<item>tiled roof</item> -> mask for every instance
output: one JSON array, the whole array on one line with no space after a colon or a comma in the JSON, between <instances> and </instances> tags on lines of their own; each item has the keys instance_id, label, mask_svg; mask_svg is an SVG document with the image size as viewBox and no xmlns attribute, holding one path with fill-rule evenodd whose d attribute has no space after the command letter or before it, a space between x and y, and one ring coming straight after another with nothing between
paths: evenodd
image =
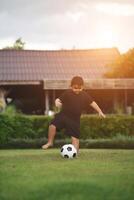
<instances>
[{"instance_id":1,"label":"tiled roof","mask_svg":"<svg viewBox=\"0 0 134 200\"><path fill-rule=\"evenodd\" d=\"M120 55L119 51L115 48L110 48L108 49L100 49L78 50L57 50L53 51L47 50L49 51L27 50L0 50L0 81L40 81L44 79L59 80L69 79L76 75L81 75L84 79L95 78L103 78L103 74L105 73L106 69L106 64L111 62Z\"/></svg>"}]
</instances>

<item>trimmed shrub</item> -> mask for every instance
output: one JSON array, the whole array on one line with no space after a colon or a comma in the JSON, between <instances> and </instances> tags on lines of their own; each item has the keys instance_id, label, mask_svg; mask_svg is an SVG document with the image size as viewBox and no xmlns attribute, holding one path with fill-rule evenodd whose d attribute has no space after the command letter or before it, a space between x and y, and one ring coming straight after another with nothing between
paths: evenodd
<instances>
[{"instance_id":1,"label":"trimmed shrub","mask_svg":"<svg viewBox=\"0 0 134 200\"><path fill-rule=\"evenodd\" d=\"M134 136L134 116L120 115L110 115L108 116L104 119L97 116L93 116L85 115L87 116L82 116L81 121L81 138L84 139L88 139L93 138L91 139L100 138L110 138L114 137L118 135L133 136Z\"/></svg>"},{"instance_id":2,"label":"trimmed shrub","mask_svg":"<svg viewBox=\"0 0 134 200\"><path fill-rule=\"evenodd\" d=\"M94 139L80 139L80 147L83 148L98 148L121 149L134 149L134 135L133 137L127 136L116 136L118 137L103 139L104 138ZM5 148L7 149L12 148L16 149L17 148L21 149L28 148L41 148L42 145L47 142L47 138L29 139L28 137L27 139L23 138L19 138L13 139L15 138L10 138L10 140L4 144L0 144L0 148L2 149ZM66 139L56 139L54 143L54 147L56 147L60 148L65 144L69 143L72 141L68 138L64 138Z\"/></svg>"},{"instance_id":3,"label":"trimmed shrub","mask_svg":"<svg viewBox=\"0 0 134 200\"><path fill-rule=\"evenodd\" d=\"M48 128L51 117L43 116L30 116L19 114L7 115L9 114L0 114L0 147L2 147L6 146L6 144L12 143L12 141L18 142L21 147L21 141L26 142L23 141L39 141L43 139L47 138ZM94 139L94 141L100 139L109 139L116 138L119 136L134 137L134 116L120 115L122 116L114 115L110 115L106 117L108 118L103 119L97 116L89 115L83 115L81 118L81 134L80 139L88 141L89 140ZM66 138L68 138L63 134L63 130L56 135L56 139L61 140L61 141Z\"/></svg>"},{"instance_id":4,"label":"trimmed shrub","mask_svg":"<svg viewBox=\"0 0 134 200\"><path fill-rule=\"evenodd\" d=\"M13 116L2 114L4 115L0 115L0 142L7 140L10 138L32 138L30 139L38 138L42 137L47 134L48 125L50 120L50 118L43 116L29 116L17 114Z\"/></svg>"}]
</instances>

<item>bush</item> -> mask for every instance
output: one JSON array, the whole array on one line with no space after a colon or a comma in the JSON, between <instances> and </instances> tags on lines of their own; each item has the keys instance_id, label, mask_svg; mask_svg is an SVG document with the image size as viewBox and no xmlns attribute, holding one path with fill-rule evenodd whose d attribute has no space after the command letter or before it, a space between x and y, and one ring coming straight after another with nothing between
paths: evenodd
<instances>
[{"instance_id":1,"label":"bush","mask_svg":"<svg viewBox=\"0 0 134 200\"><path fill-rule=\"evenodd\" d=\"M0 142L1 142L6 139L7 140L10 138L38 138L42 137L47 134L47 132L48 124L50 120L48 117L42 116L29 116L17 114L13 116L11 115L6 115L2 114L1 116L0 114Z\"/></svg>"},{"instance_id":2,"label":"bush","mask_svg":"<svg viewBox=\"0 0 134 200\"><path fill-rule=\"evenodd\" d=\"M134 136L134 116L120 115L110 115L105 118L105 119L95 116L91 116L87 115L88 116L82 116L81 121L81 138L84 139L88 139L93 138L91 139L102 138L110 138L114 137L118 135L133 136Z\"/></svg>"},{"instance_id":3,"label":"bush","mask_svg":"<svg viewBox=\"0 0 134 200\"><path fill-rule=\"evenodd\" d=\"M0 147L8 146L6 144L12 143L12 141L18 142L21 147L21 142L25 143L26 140L28 144L28 141L33 141L36 143L41 140L47 138L47 135L49 123L51 119L51 117L41 116L30 116L19 114L13 114L9 113L11 114L0 114ZM94 139L94 141L100 139L109 139L116 138L120 136L123 137L123 136L128 137L134 137L134 116L128 116L124 115L120 116L114 115L106 117L108 118L103 119L96 116L86 115L85 115L81 117L81 134L80 139L88 141L89 140ZM63 139L67 138L62 132L57 133L56 139L58 139L62 141Z\"/></svg>"},{"instance_id":4,"label":"bush","mask_svg":"<svg viewBox=\"0 0 134 200\"><path fill-rule=\"evenodd\" d=\"M113 138L102 139L104 138L94 139L80 139L80 147L83 148L98 148L121 149L134 149L134 137L126 136L117 136ZM12 148L16 149L17 148L21 149L28 148L41 148L42 145L47 142L47 138L29 139L28 137L27 139L23 138L19 138L13 139L15 138L10 138L10 140L4 144L1 144L0 146L1 150L2 148L6 148L7 149ZM54 147L56 147L60 148L65 144L69 143L72 141L68 138L64 138L66 139L56 139L54 143Z\"/></svg>"},{"instance_id":5,"label":"bush","mask_svg":"<svg viewBox=\"0 0 134 200\"><path fill-rule=\"evenodd\" d=\"M101 148L118 149L134 149L134 136L130 137L131 136L125 136L117 135L116 137L104 139L105 138L94 139L90 139L82 140L80 141L81 145L81 148Z\"/></svg>"}]
</instances>

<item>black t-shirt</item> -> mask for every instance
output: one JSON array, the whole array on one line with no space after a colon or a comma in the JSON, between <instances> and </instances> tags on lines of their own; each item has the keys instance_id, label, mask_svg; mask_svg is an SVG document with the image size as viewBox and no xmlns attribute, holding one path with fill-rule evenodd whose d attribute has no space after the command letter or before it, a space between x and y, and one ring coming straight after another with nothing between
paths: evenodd
<instances>
[{"instance_id":1,"label":"black t-shirt","mask_svg":"<svg viewBox=\"0 0 134 200\"><path fill-rule=\"evenodd\" d=\"M62 104L62 108L61 112L65 114L67 116L75 120L80 120L80 116L82 113L82 111L86 110L93 101L93 100L90 95L87 92L83 91L82 91L78 94L76 94L72 91L74 90L69 89L63 93L59 98L61 100Z\"/></svg>"}]
</instances>

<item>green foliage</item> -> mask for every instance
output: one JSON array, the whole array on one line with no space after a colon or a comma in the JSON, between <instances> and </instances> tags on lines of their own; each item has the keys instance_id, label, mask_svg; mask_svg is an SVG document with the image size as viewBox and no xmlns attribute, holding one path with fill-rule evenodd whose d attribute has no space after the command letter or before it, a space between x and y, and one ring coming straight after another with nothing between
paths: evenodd
<instances>
[{"instance_id":1,"label":"green foliage","mask_svg":"<svg viewBox=\"0 0 134 200\"><path fill-rule=\"evenodd\" d=\"M112 116L107 116L107 118L103 119L99 117L95 116L83 116L81 120L81 137L82 139L86 139L93 138L91 139L100 138L111 138L115 136L120 134L121 135L131 136L133 135L134 137L134 116L120 115L110 115Z\"/></svg>"},{"instance_id":2,"label":"green foliage","mask_svg":"<svg viewBox=\"0 0 134 200\"><path fill-rule=\"evenodd\" d=\"M10 112L7 114L0 114L0 145L2 146L13 141L20 141L35 140L39 141L43 138L47 138L48 129L50 120L51 120L51 117L41 116L30 116L24 115L17 113L17 114ZM134 116L120 115L121 116L115 115L107 116L107 118L103 119L99 117L95 116L88 115L84 115L81 119L81 134L80 139L84 140L93 139L108 139L121 136L131 137L134 136ZM56 135L56 139L62 140L63 139L68 138L63 134L63 130ZM39 143L41 144L41 140Z\"/></svg>"},{"instance_id":3,"label":"green foliage","mask_svg":"<svg viewBox=\"0 0 134 200\"><path fill-rule=\"evenodd\" d=\"M47 130L48 126L49 118L42 116L44 117L38 116L39 117L33 116L28 116L20 114L13 115L9 115L1 114L0 117L0 142L5 141L5 134L8 141L11 138L38 138L42 137L47 134Z\"/></svg>"},{"instance_id":4,"label":"green foliage","mask_svg":"<svg viewBox=\"0 0 134 200\"><path fill-rule=\"evenodd\" d=\"M85 149L91 148L95 149L100 148L119 149L134 149L134 136L130 136L118 135L112 138L105 138L91 139L80 139L80 148L87 148ZM41 138L32 139L28 138L10 138L10 140L5 143L1 144L0 143L0 148L13 149L26 149L41 148L41 146L47 142L47 138L43 138L45 137ZM54 148L60 148L65 144L71 143L71 138L59 139L55 138L57 139L54 142Z\"/></svg>"},{"instance_id":5,"label":"green foliage","mask_svg":"<svg viewBox=\"0 0 134 200\"><path fill-rule=\"evenodd\" d=\"M15 107L14 105L10 105L8 106L7 106L3 114L5 114L9 116L13 116L17 114L18 114L18 112Z\"/></svg>"},{"instance_id":6,"label":"green foliage","mask_svg":"<svg viewBox=\"0 0 134 200\"><path fill-rule=\"evenodd\" d=\"M134 136L126 136L122 135L118 135L112 138L107 138L91 139L81 140L80 143L81 148L101 148L118 149L134 149Z\"/></svg>"},{"instance_id":7,"label":"green foliage","mask_svg":"<svg viewBox=\"0 0 134 200\"><path fill-rule=\"evenodd\" d=\"M14 42L13 46L8 46L2 49L12 49L19 50L23 50L25 45L25 41L24 43L21 38L19 38Z\"/></svg>"},{"instance_id":8,"label":"green foliage","mask_svg":"<svg viewBox=\"0 0 134 200\"><path fill-rule=\"evenodd\" d=\"M109 71L105 74L105 77L110 78L134 78L134 48L132 49L131 49L126 53L121 55L115 62L111 63L108 67L109 67Z\"/></svg>"}]
</instances>

